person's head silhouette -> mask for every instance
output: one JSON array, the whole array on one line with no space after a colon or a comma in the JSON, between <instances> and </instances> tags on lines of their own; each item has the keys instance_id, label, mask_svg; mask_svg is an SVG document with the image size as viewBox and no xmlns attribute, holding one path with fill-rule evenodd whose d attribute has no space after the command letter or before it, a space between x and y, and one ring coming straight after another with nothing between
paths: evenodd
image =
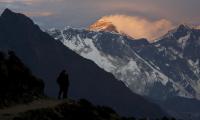
<instances>
[{"instance_id":1,"label":"person's head silhouette","mask_svg":"<svg viewBox=\"0 0 200 120\"><path fill-rule=\"evenodd\" d=\"M66 70L62 70L61 74L66 74Z\"/></svg>"}]
</instances>

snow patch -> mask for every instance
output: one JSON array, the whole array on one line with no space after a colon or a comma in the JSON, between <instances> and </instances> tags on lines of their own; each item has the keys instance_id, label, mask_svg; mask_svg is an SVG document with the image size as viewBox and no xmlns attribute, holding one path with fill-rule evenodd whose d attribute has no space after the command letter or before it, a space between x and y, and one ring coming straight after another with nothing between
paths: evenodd
<instances>
[{"instance_id":1,"label":"snow patch","mask_svg":"<svg viewBox=\"0 0 200 120\"><path fill-rule=\"evenodd\" d=\"M189 32L186 36L179 38L177 42L178 42L180 47L183 49L184 49L186 45L189 38L190 38L190 34Z\"/></svg>"}]
</instances>

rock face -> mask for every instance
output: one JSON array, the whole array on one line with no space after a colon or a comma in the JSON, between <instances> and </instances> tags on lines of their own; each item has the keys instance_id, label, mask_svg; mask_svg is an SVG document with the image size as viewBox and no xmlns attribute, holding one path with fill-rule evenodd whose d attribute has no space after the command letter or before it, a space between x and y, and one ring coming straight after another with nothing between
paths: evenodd
<instances>
[{"instance_id":1,"label":"rock face","mask_svg":"<svg viewBox=\"0 0 200 120\"><path fill-rule=\"evenodd\" d=\"M39 79L32 75L32 74L30 71L13 52L10 52L10 54L8 57L8 59L1 51L0 56L0 107L4 107L16 104L30 102L36 99L43 97L44 93L43 94L44 89L44 85L43 81Z\"/></svg>"},{"instance_id":2,"label":"rock face","mask_svg":"<svg viewBox=\"0 0 200 120\"><path fill-rule=\"evenodd\" d=\"M25 16L21 14L15 13L7 9L3 13L0 18L0 49L4 51L13 50L33 72L35 74L44 80L46 87L45 91L48 95L55 96L57 95L57 90L56 79L58 75L63 69L67 69L69 74L70 84L69 96L76 99L80 98L84 98L90 101L95 104L108 106L111 107L119 113L123 115L132 116L147 116L154 117L161 116L165 114L157 105L150 102L144 98L139 95L133 93L125 86L123 82L119 81L111 74L98 67L95 63L89 60L83 58L71 50L65 47L60 41L56 41L50 36L46 33L40 30L38 26L34 24L32 20Z\"/></svg>"}]
</instances>

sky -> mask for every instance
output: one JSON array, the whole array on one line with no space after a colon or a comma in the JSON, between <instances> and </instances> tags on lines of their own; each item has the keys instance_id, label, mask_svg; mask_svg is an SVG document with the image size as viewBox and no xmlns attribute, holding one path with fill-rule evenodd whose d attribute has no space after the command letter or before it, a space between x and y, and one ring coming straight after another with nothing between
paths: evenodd
<instances>
[{"instance_id":1,"label":"sky","mask_svg":"<svg viewBox=\"0 0 200 120\"><path fill-rule=\"evenodd\" d=\"M146 21L150 24L159 21L164 20L170 23L172 26L177 24L184 23L196 24L200 24L200 17L199 13L200 9L199 4L200 6L200 0L0 0L0 11L2 12L5 8L9 8L17 12L21 12L31 17L39 25L44 28L53 28L51 27L59 28L63 28L66 26L79 27L83 28L87 27L103 16L122 15L132 17L136 17Z\"/></svg>"}]
</instances>

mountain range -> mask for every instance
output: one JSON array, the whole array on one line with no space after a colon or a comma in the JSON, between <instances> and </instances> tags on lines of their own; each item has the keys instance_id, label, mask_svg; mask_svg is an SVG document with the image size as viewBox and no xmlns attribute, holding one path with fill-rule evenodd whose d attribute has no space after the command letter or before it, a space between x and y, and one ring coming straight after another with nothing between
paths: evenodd
<instances>
[{"instance_id":1,"label":"mountain range","mask_svg":"<svg viewBox=\"0 0 200 120\"><path fill-rule=\"evenodd\" d=\"M126 86L123 82L116 79L111 73L107 72L99 67L92 61L84 58L79 55L62 44L62 42L54 39L46 33L41 30L32 20L24 15L19 13L15 13L8 9L6 9L0 17L0 50L5 52L9 50L15 51L16 55L33 71L33 74L39 77L44 80L45 86L45 94L56 97L58 90L56 83L56 79L60 72L65 68L69 74L70 84L69 97L76 99L83 98L88 100L97 105L105 105L111 107L119 113L126 116L144 117L145 116L155 118L166 114L159 106L151 102L147 99L139 95L134 93L129 89Z\"/></svg>"},{"instance_id":2,"label":"mountain range","mask_svg":"<svg viewBox=\"0 0 200 120\"><path fill-rule=\"evenodd\" d=\"M131 90L139 94L153 97L154 98L163 98L173 96L179 96L187 98L192 98L199 99L199 80L198 47L196 43L190 43L193 42L198 42L198 40L187 40L192 37L199 38L198 34L199 30L193 29L183 25L180 25L179 27L172 31L167 34L163 37L158 42L150 43L145 39L139 40L130 39L129 37L114 33L102 31L93 31L81 29L74 29L69 27L62 30L51 29L49 32L55 39L61 41L64 45L73 50L77 53L86 58L94 61L100 67L109 72L113 74L118 80L122 80ZM196 36L190 36L190 32L194 33L197 32ZM189 54L191 50L195 54ZM159 93L154 91L159 91Z\"/></svg>"},{"instance_id":3,"label":"mountain range","mask_svg":"<svg viewBox=\"0 0 200 120\"><path fill-rule=\"evenodd\" d=\"M187 114L195 114L195 118L199 119L199 112L200 78L199 74L200 68L199 61L200 57L199 53L200 41L200 31L197 27L192 27L188 25L182 24L170 31L152 43L149 43L147 39L134 39L123 33L118 32L113 24L102 21L98 21L89 27L89 29L79 29L67 27L62 30L56 29L51 29L47 32L57 40L55 41L60 41L68 48L69 48L85 58L93 61L100 67L106 71L113 74L115 78L125 83L133 92L154 100L166 108L173 114L177 116L181 116L186 115L183 117L191 116ZM174 110L173 104L180 100L179 106ZM194 106L190 109L186 109L190 106ZM181 106L185 105L185 107Z\"/></svg>"}]
</instances>

